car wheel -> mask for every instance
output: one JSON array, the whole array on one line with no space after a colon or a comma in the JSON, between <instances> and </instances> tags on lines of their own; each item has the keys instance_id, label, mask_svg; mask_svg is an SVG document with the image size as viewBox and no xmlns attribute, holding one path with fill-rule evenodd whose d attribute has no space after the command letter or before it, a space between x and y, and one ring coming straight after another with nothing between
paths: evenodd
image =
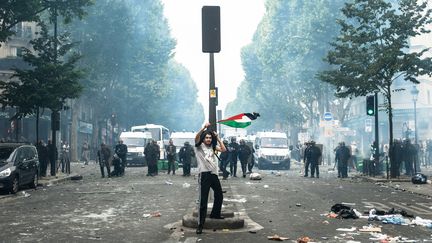
<instances>
[{"instance_id":1,"label":"car wheel","mask_svg":"<svg viewBox=\"0 0 432 243\"><path fill-rule=\"evenodd\" d=\"M38 174L37 171L34 175L32 182L28 185L30 185L30 188L36 188L38 184Z\"/></svg>"},{"instance_id":2,"label":"car wheel","mask_svg":"<svg viewBox=\"0 0 432 243\"><path fill-rule=\"evenodd\" d=\"M18 176L15 176L12 181L12 185L10 191L12 194L16 194L19 190L19 183Z\"/></svg>"}]
</instances>

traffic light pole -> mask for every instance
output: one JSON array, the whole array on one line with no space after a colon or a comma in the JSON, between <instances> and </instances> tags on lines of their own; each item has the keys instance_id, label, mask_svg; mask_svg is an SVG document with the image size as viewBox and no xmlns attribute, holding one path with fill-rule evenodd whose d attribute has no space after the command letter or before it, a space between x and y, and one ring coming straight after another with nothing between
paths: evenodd
<instances>
[{"instance_id":1,"label":"traffic light pole","mask_svg":"<svg viewBox=\"0 0 432 243\"><path fill-rule=\"evenodd\" d=\"M379 128L378 109L378 94L379 93L375 92L374 99L374 104L375 116L374 114L375 120L375 153L374 157L375 163L376 166L379 166ZM375 167L374 176L377 172L377 167ZM388 168L387 170L387 178L388 176Z\"/></svg>"},{"instance_id":2,"label":"traffic light pole","mask_svg":"<svg viewBox=\"0 0 432 243\"><path fill-rule=\"evenodd\" d=\"M214 91L216 90L215 85L215 80L214 59L214 53L209 53L210 55L210 62L209 91L209 121L211 125L211 128L215 131L217 131L216 120L216 113L217 93Z\"/></svg>"}]
</instances>

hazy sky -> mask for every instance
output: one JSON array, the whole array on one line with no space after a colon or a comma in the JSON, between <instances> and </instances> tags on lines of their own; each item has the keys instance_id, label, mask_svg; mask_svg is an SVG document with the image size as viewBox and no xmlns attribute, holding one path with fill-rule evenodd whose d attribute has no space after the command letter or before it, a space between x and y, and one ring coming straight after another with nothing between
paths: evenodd
<instances>
[{"instance_id":1,"label":"hazy sky","mask_svg":"<svg viewBox=\"0 0 432 243\"><path fill-rule=\"evenodd\" d=\"M209 53L202 53L201 30L201 9L204 5L221 7L221 53L215 53L215 71L216 86L219 92L219 104L217 109L225 110L226 104L235 99L237 88L244 77L244 73L242 67L240 53L242 47L250 43L257 26L265 12L264 0L162 0L164 7L164 12L170 26L172 36L177 40L177 43L175 59L186 67L190 72L192 77L195 81L199 90L199 101L203 104L207 117L208 113L209 67Z\"/></svg>"}]
</instances>

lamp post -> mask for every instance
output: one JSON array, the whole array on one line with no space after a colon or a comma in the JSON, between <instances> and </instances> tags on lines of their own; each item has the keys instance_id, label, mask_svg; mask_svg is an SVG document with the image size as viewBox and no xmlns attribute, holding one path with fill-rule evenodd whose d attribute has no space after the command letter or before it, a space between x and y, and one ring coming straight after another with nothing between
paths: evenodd
<instances>
[{"instance_id":1,"label":"lamp post","mask_svg":"<svg viewBox=\"0 0 432 243\"><path fill-rule=\"evenodd\" d=\"M418 149L419 148L417 142L417 124L416 107L416 102L418 98L419 91L416 87L415 85L414 85L411 90L412 99L414 104L414 121L415 137L415 141L416 155L414 159L414 171L415 175L417 173L417 169Z\"/></svg>"},{"instance_id":2,"label":"lamp post","mask_svg":"<svg viewBox=\"0 0 432 243\"><path fill-rule=\"evenodd\" d=\"M416 107L416 103L418 98L419 90L415 87L417 86L413 85L411 90L410 92L412 96L412 98L414 105L414 120L415 138L415 143L416 145L418 140L417 133L417 122Z\"/></svg>"}]
</instances>

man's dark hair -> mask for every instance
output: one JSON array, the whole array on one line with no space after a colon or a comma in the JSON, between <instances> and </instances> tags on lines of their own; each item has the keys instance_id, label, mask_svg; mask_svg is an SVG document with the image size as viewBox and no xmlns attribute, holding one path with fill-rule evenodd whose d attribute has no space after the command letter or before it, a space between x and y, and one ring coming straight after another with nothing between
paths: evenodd
<instances>
[{"instance_id":1,"label":"man's dark hair","mask_svg":"<svg viewBox=\"0 0 432 243\"><path fill-rule=\"evenodd\" d=\"M203 142L207 134L211 135L212 139L212 143L211 145L214 151L215 149L216 151L217 140L214 134L213 130L209 129L207 129L203 131L200 136L199 142L195 144L195 147L199 147Z\"/></svg>"}]
</instances>

